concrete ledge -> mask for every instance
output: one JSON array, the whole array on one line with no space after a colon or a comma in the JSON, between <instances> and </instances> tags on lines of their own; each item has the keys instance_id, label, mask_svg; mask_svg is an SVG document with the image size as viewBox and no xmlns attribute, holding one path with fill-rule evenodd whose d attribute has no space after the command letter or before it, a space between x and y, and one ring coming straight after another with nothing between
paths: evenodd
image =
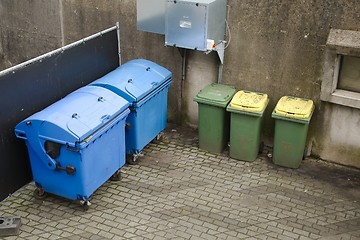
<instances>
[{"instance_id":1,"label":"concrete ledge","mask_svg":"<svg viewBox=\"0 0 360 240\"><path fill-rule=\"evenodd\" d=\"M9 236L18 235L20 230L21 222L21 218L15 216L11 217L7 216L9 217L0 217L0 236Z\"/></svg>"},{"instance_id":2,"label":"concrete ledge","mask_svg":"<svg viewBox=\"0 0 360 240\"><path fill-rule=\"evenodd\" d=\"M337 29L331 29L327 40L326 47L328 48L336 51L336 53L343 55L349 55L360 56L360 31L343 30Z\"/></svg>"}]
</instances>

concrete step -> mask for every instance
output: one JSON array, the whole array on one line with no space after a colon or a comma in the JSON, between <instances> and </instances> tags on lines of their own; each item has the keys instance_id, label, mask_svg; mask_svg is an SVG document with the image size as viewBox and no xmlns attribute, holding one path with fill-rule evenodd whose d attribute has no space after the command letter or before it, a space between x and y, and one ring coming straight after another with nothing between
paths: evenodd
<instances>
[{"instance_id":1,"label":"concrete step","mask_svg":"<svg viewBox=\"0 0 360 240\"><path fill-rule=\"evenodd\" d=\"M8 216L4 217L0 217L0 237L3 236L9 236L18 235L20 231L21 222L21 218L17 216Z\"/></svg>"}]
</instances>

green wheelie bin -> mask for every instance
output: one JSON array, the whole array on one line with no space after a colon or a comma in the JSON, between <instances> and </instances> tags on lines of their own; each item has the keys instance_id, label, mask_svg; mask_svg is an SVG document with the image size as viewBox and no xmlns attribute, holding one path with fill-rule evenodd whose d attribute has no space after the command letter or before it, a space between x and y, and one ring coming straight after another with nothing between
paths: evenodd
<instances>
[{"instance_id":1,"label":"green wheelie bin","mask_svg":"<svg viewBox=\"0 0 360 240\"><path fill-rule=\"evenodd\" d=\"M301 161L305 156L305 147L309 123L311 119L314 109L314 104L312 100L287 96L283 96L278 102L271 116L275 119L275 134L274 139L273 160L274 164L285 167L292 168L299 168Z\"/></svg>"},{"instance_id":2,"label":"green wheelie bin","mask_svg":"<svg viewBox=\"0 0 360 240\"><path fill-rule=\"evenodd\" d=\"M206 150L210 152L219 153L223 151L227 145L229 138L229 113L225 110L228 104L232 98L235 93L235 87L222 84L217 84L213 83L200 90L198 94L194 97L194 101L198 102L198 120L199 142L199 148Z\"/></svg>"},{"instance_id":3,"label":"green wheelie bin","mask_svg":"<svg viewBox=\"0 0 360 240\"><path fill-rule=\"evenodd\" d=\"M261 133L263 118L263 114L269 101L268 95L261 93L245 91L242 90L237 92L228 106L227 111L231 113L230 122L230 157L236 159L251 162L255 160L259 152L262 152L263 148L263 144L261 141Z\"/></svg>"}]
</instances>

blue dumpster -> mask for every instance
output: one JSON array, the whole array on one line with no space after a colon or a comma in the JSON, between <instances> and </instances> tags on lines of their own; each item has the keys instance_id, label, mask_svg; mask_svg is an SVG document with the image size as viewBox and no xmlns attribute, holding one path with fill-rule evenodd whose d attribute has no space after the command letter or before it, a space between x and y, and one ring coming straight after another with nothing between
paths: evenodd
<instances>
[{"instance_id":1,"label":"blue dumpster","mask_svg":"<svg viewBox=\"0 0 360 240\"><path fill-rule=\"evenodd\" d=\"M126 153L133 157L127 160L131 163L135 162L140 151L166 128L167 112L167 95L172 79L172 73L163 67L153 62L142 59L137 59L126 63L99 79L90 84L91 85L104 87L110 90L129 101L131 105L130 108L131 111L126 121L127 126L125 131L126 139Z\"/></svg>"},{"instance_id":2,"label":"blue dumpster","mask_svg":"<svg viewBox=\"0 0 360 240\"><path fill-rule=\"evenodd\" d=\"M123 98L104 88L93 86L85 86L68 95L64 98L41 111L20 122L15 129L16 136L25 140L28 150L33 177L37 188L34 193L35 197L42 198L47 192L74 200L80 200L86 208L90 195L114 174L119 173L119 169L125 164L125 120L129 113L129 103Z\"/></svg>"}]
</instances>

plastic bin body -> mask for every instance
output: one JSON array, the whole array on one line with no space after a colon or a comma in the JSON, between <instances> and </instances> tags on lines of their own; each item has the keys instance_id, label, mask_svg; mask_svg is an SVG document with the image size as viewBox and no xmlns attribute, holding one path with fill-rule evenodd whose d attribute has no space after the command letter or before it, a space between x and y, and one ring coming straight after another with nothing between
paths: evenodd
<instances>
[{"instance_id":1,"label":"plastic bin body","mask_svg":"<svg viewBox=\"0 0 360 240\"><path fill-rule=\"evenodd\" d=\"M226 110L227 105L235 93L235 89L234 87L221 84L210 84L203 89L196 95L194 99L198 104L198 121L199 143L199 148L212 152L219 153L223 151L227 145L229 138L229 130L230 118L229 114Z\"/></svg>"},{"instance_id":2,"label":"plastic bin body","mask_svg":"<svg viewBox=\"0 0 360 240\"><path fill-rule=\"evenodd\" d=\"M280 99L271 116L275 119L275 134L274 138L273 161L276 165L291 168L298 168L300 165L303 158L307 136L308 128L314 109L313 101L305 99L286 96Z\"/></svg>"},{"instance_id":3,"label":"plastic bin body","mask_svg":"<svg viewBox=\"0 0 360 240\"><path fill-rule=\"evenodd\" d=\"M93 86L86 86L75 91L59 101L19 123L15 129L16 136L25 140L28 149L31 167L35 184L46 192L58 195L73 200L85 200L120 168L125 164L125 120L130 111L126 100L105 89ZM73 173L65 171L67 166L71 166L75 169Z\"/></svg>"},{"instance_id":4,"label":"plastic bin body","mask_svg":"<svg viewBox=\"0 0 360 240\"><path fill-rule=\"evenodd\" d=\"M91 85L104 87L110 90L129 101L131 105L130 108L131 111L127 119L126 136L126 154L137 154L161 132L166 128L167 114L167 100L168 90L172 81L172 76L171 72L157 64L147 60L141 59L137 59L128 62L101 78L91 83Z\"/></svg>"},{"instance_id":5,"label":"plastic bin body","mask_svg":"<svg viewBox=\"0 0 360 240\"><path fill-rule=\"evenodd\" d=\"M252 162L252 161L256 160L259 150L261 139L261 132L263 120L263 114L269 101L267 94L244 91L238 91L235 95L226 110L231 113L230 128L230 157L240 160Z\"/></svg>"}]
</instances>

